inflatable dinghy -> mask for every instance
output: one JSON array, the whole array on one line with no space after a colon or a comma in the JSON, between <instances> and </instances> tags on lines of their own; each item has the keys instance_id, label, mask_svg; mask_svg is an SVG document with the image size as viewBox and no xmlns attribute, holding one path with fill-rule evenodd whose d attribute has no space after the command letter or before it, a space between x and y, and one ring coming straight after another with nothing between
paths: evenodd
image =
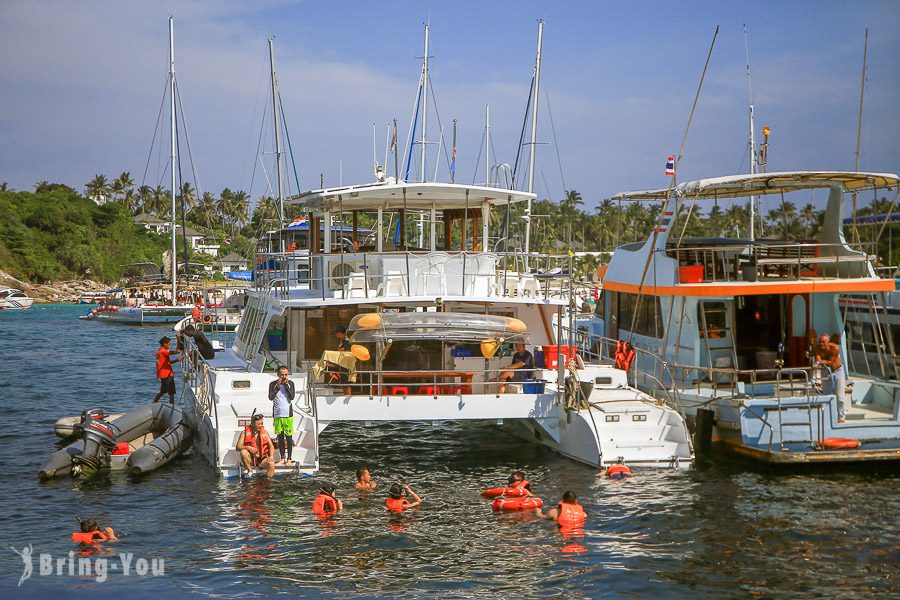
<instances>
[{"instance_id":1,"label":"inflatable dinghy","mask_svg":"<svg viewBox=\"0 0 900 600\"><path fill-rule=\"evenodd\" d=\"M112 414L107 414L101 409L92 409L87 411L83 411L81 415L63 417L57 420L54 425L54 431L57 436L64 439L76 436L81 436L81 426L85 420L85 415L89 413L96 418L107 420L113 420L123 416L122 413Z\"/></svg>"},{"instance_id":2,"label":"inflatable dinghy","mask_svg":"<svg viewBox=\"0 0 900 600\"><path fill-rule=\"evenodd\" d=\"M93 410L82 413L82 421L78 427L81 432L81 439L50 455L40 468L39 479L44 480L64 475L81 476L91 476L102 470L124 470L133 475L138 475L157 469L188 449L192 442L192 432L182 411L170 405L158 403L137 408L113 420L108 421L98 416L102 411Z\"/></svg>"}]
</instances>

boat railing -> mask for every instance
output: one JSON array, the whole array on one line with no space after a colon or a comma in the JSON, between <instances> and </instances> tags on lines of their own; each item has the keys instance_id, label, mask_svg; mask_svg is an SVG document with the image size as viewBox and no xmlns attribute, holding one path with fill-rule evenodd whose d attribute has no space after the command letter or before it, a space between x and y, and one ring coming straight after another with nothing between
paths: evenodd
<instances>
[{"instance_id":1,"label":"boat railing","mask_svg":"<svg viewBox=\"0 0 900 600\"><path fill-rule=\"evenodd\" d=\"M322 298L361 299L379 297L430 296L526 297L538 299L563 298L567 293L568 269L569 257L519 253L416 251L333 253L296 256L292 253L265 253L258 256L254 280L257 287L263 289L273 281L282 281L285 290L305 286Z\"/></svg>"},{"instance_id":2,"label":"boat railing","mask_svg":"<svg viewBox=\"0 0 900 600\"><path fill-rule=\"evenodd\" d=\"M665 402L668 406L678 409L678 388L665 384L664 381L673 381L672 374L667 363L658 355L640 348L634 347L635 357L627 372L636 386L640 381L644 389L651 395ZM572 338L579 347L578 352L585 362L594 362L598 364L616 365L615 356L619 341L614 339L602 336L593 336L582 330L578 330ZM561 339L568 339L568 328L563 327Z\"/></svg>"},{"instance_id":3,"label":"boat railing","mask_svg":"<svg viewBox=\"0 0 900 600\"><path fill-rule=\"evenodd\" d=\"M681 245L668 245L664 251L667 256L676 260L679 267L679 277L682 283L701 283L790 279L794 280L824 278L841 279L865 277L874 277L875 243L844 244L809 241L761 240L726 240L727 243L714 244L685 242Z\"/></svg>"},{"instance_id":4,"label":"boat railing","mask_svg":"<svg viewBox=\"0 0 900 600\"><path fill-rule=\"evenodd\" d=\"M508 368L499 366L483 369L456 369L350 370L328 362L323 366L319 363L307 370L311 407L314 411L315 397L321 395L362 396L372 398L376 396L447 396L492 395L499 397L511 395L551 393L545 384L557 382L557 371L553 370L553 378L539 379L542 369L535 369L534 378L523 381L497 381L497 376ZM501 393L499 389L502 384L507 389Z\"/></svg>"},{"instance_id":5,"label":"boat railing","mask_svg":"<svg viewBox=\"0 0 900 600\"><path fill-rule=\"evenodd\" d=\"M802 385L802 390L806 400L805 404L807 415L807 420L805 424L808 428L809 440L811 444L820 444L824 436L824 414L822 402L813 403L810 394L811 387L810 378L810 373L807 369L799 368L779 369L776 378L775 394L779 413L778 423L779 429L779 440L784 451L784 438L783 431L784 423L781 399L781 394L784 388L784 382L787 381L792 393L795 389L794 385L798 376ZM814 416L813 411L815 405L816 413L815 426L816 432L814 435ZM796 425L796 423L788 423L788 425Z\"/></svg>"},{"instance_id":6,"label":"boat railing","mask_svg":"<svg viewBox=\"0 0 900 600\"><path fill-rule=\"evenodd\" d=\"M196 345L189 336L182 336L180 340L181 349L183 353L182 368L186 385L190 385L196 399L195 408L195 413L197 417L208 416L215 426L215 431L219 431L219 425L215 395L215 382L213 376L214 370L200 354ZM218 445L214 443L215 449L215 464L219 464L219 452Z\"/></svg>"}]
</instances>

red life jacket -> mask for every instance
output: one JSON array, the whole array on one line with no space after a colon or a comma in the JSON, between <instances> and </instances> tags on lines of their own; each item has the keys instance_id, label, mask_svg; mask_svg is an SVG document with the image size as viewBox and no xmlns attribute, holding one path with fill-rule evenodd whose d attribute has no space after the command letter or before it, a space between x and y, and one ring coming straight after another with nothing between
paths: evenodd
<instances>
[{"instance_id":1,"label":"red life jacket","mask_svg":"<svg viewBox=\"0 0 900 600\"><path fill-rule=\"evenodd\" d=\"M269 456L269 444L270 438L267 432L261 427L255 436L250 426L246 426L244 434L244 446L258 451L257 455L252 456L253 462L257 466L261 461Z\"/></svg>"},{"instance_id":2,"label":"red life jacket","mask_svg":"<svg viewBox=\"0 0 900 600\"><path fill-rule=\"evenodd\" d=\"M630 368L635 356L635 351L628 343L623 340L618 340L616 346L615 357L615 363L616 367L627 372Z\"/></svg>"},{"instance_id":3,"label":"red life jacket","mask_svg":"<svg viewBox=\"0 0 900 600\"><path fill-rule=\"evenodd\" d=\"M408 502L403 498L396 498L387 497L385 504L386 508L392 512L401 512L407 507L405 506Z\"/></svg>"},{"instance_id":4,"label":"red life jacket","mask_svg":"<svg viewBox=\"0 0 900 600\"><path fill-rule=\"evenodd\" d=\"M337 503L333 497L324 493L319 493L316 498L312 506L312 511L318 514L330 512L335 512L337 509Z\"/></svg>"},{"instance_id":5,"label":"red life jacket","mask_svg":"<svg viewBox=\"0 0 900 600\"><path fill-rule=\"evenodd\" d=\"M72 542L76 543L89 544L99 541L105 541L108 539L104 532L97 530L89 532L72 532Z\"/></svg>"},{"instance_id":6,"label":"red life jacket","mask_svg":"<svg viewBox=\"0 0 900 600\"><path fill-rule=\"evenodd\" d=\"M570 504L561 502L558 506L557 524L561 527L566 528L580 528L584 526L586 515L582 506L576 503Z\"/></svg>"}]
</instances>

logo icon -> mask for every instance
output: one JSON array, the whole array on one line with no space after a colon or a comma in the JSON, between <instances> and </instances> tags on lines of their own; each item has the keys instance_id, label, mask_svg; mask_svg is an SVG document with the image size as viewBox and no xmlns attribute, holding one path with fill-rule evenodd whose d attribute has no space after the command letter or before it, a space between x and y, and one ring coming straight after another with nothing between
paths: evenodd
<instances>
[{"instance_id":1,"label":"logo icon","mask_svg":"<svg viewBox=\"0 0 900 600\"><path fill-rule=\"evenodd\" d=\"M22 585L24 581L31 577L33 569L32 553L33 551L32 543L27 546L23 547L21 551L17 550L15 547L9 546L13 551L22 558L24 564L23 567L23 573L18 582L18 586Z\"/></svg>"}]
</instances>

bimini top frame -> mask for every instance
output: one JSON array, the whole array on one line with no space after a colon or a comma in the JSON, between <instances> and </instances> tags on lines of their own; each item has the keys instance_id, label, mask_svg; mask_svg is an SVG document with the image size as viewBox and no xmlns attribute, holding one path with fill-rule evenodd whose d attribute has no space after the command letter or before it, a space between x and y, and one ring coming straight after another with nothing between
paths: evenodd
<instances>
[{"instance_id":1,"label":"bimini top frame","mask_svg":"<svg viewBox=\"0 0 900 600\"><path fill-rule=\"evenodd\" d=\"M876 188L894 188L900 185L900 176L889 173L878 173L823 171L797 171L789 172L746 174L704 179L683 183L671 189L662 189L620 193L614 196L614 200L659 201L665 200L670 194L680 198L715 199L744 197L754 195L782 194L805 189L831 187L839 185L846 191L854 191Z\"/></svg>"},{"instance_id":2,"label":"bimini top frame","mask_svg":"<svg viewBox=\"0 0 900 600\"><path fill-rule=\"evenodd\" d=\"M440 183L397 183L389 182L315 190L288 198L287 203L303 205L303 211L319 214L329 212L383 209L387 210L412 209L458 209L473 208L487 204L495 206L522 202L536 198L535 194L520 191L468 185Z\"/></svg>"}]
</instances>

